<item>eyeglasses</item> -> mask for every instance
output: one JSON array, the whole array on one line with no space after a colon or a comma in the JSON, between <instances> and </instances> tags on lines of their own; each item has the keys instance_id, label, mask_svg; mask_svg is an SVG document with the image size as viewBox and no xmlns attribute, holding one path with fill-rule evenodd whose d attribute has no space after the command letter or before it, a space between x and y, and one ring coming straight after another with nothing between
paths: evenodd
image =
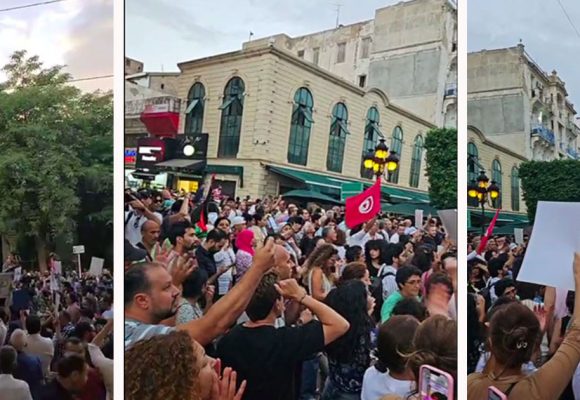
<instances>
[{"instance_id":1,"label":"eyeglasses","mask_svg":"<svg viewBox=\"0 0 580 400\"><path fill-rule=\"evenodd\" d=\"M154 201L154 203L161 203L164 201L160 198L156 198Z\"/></svg>"}]
</instances>

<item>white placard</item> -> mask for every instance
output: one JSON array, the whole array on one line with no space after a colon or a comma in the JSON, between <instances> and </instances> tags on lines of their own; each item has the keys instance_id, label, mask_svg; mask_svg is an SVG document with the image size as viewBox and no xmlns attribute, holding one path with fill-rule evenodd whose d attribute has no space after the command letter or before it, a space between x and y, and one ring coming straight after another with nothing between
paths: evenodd
<instances>
[{"instance_id":1,"label":"white placard","mask_svg":"<svg viewBox=\"0 0 580 400\"><path fill-rule=\"evenodd\" d=\"M515 243L519 245L525 244L524 243L524 232L523 228L514 228Z\"/></svg>"},{"instance_id":2,"label":"white placard","mask_svg":"<svg viewBox=\"0 0 580 400\"><path fill-rule=\"evenodd\" d=\"M415 212L415 226L417 229L421 229L423 225L423 210L421 209L416 209Z\"/></svg>"},{"instance_id":3,"label":"white placard","mask_svg":"<svg viewBox=\"0 0 580 400\"><path fill-rule=\"evenodd\" d=\"M457 216L457 212L456 208L451 210L441 210L437 212L441 220L449 239L453 241L456 245L458 239Z\"/></svg>"},{"instance_id":4,"label":"white placard","mask_svg":"<svg viewBox=\"0 0 580 400\"><path fill-rule=\"evenodd\" d=\"M61 261L54 261L54 273L60 275L62 275L62 265Z\"/></svg>"},{"instance_id":5,"label":"white placard","mask_svg":"<svg viewBox=\"0 0 580 400\"><path fill-rule=\"evenodd\" d=\"M574 252L580 251L580 236L578 228L580 224L580 203L554 202L539 202L537 207L534 225L522 266L517 280L571 290L575 289L574 285L573 266Z\"/></svg>"},{"instance_id":6,"label":"white placard","mask_svg":"<svg viewBox=\"0 0 580 400\"><path fill-rule=\"evenodd\" d=\"M59 283L56 277L56 275L52 274L50 276L50 288L51 292L54 292L59 290Z\"/></svg>"},{"instance_id":7,"label":"white placard","mask_svg":"<svg viewBox=\"0 0 580 400\"><path fill-rule=\"evenodd\" d=\"M84 245L76 245L78 246L73 246L73 254L83 254L85 253L85 249Z\"/></svg>"},{"instance_id":8,"label":"white placard","mask_svg":"<svg viewBox=\"0 0 580 400\"><path fill-rule=\"evenodd\" d=\"M22 267L16 267L14 271L14 275L13 282L15 282L15 283L20 281L22 277Z\"/></svg>"},{"instance_id":9,"label":"white placard","mask_svg":"<svg viewBox=\"0 0 580 400\"><path fill-rule=\"evenodd\" d=\"M93 257L92 256L90 265L89 274L96 277L100 277L102 275L103 271L104 259L95 257Z\"/></svg>"}]
</instances>

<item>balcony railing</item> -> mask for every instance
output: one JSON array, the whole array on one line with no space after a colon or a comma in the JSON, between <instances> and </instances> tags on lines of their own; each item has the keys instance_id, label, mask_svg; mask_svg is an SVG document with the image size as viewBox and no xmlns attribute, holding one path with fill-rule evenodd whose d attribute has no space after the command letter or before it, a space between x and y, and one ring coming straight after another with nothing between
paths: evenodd
<instances>
[{"instance_id":1,"label":"balcony railing","mask_svg":"<svg viewBox=\"0 0 580 400\"><path fill-rule=\"evenodd\" d=\"M169 96L161 96L163 97L158 97L143 99L133 100L125 102L125 117L140 117L141 113L147 110L150 112L165 112L180 113L181 101L177 98Z\"/></svg>"},{"instance_id":2,"label":"balcony railing","mask_svg":"<svg viewBox=\"0 0 580 400\"><path fill-rule=\"evenodd\" d=\"M570 158L576 160L578 159L580 154L579 153L574 147L570 145L566 145L565 143L560 143L559 147L561 152L565 154Z\"/></svg>"},{"instance_id":3,"label":"balcony railing","mask_svg":"<svg viewBox=\"0 0 580 400\"><path fill-rule=\"evenodd\" d=\"M445 96L443 97L456 97L457 95L457 84L453 83L454 84L447 84L445 90Z\"/></svg>"},{"instance_id":4,"label":"balcony railing","mask_svg":"<svg viewBox=\"0 0 580 400\"><path fill-rule=\"evenodd\" d=\"M531 132L532 136L537 136L541 138L547 142L552 145L555 145L555 136L553 131L547 128L543 125L538 123L533 123L531 127Z\"/></svg>"}]
</instances>

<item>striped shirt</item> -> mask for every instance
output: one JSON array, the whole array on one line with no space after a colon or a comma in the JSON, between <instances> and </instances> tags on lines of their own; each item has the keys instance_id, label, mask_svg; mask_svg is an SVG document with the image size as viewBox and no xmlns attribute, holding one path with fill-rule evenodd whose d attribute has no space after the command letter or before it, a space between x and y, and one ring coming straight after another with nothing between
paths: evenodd
<instances>
[{"instance_id":1,"label":"striped shirt","mask_svg":"<svg viewBox=\"0 0 580 400\"><path fill-rule=\"evenodd\" d=\"M175 330L175 328L162 325L147 324L133 319L125 319L124 341L125 349L126 350L138 341L147 339L157 335L162 335L167 334Z\"/></svg>"}]
</instances>

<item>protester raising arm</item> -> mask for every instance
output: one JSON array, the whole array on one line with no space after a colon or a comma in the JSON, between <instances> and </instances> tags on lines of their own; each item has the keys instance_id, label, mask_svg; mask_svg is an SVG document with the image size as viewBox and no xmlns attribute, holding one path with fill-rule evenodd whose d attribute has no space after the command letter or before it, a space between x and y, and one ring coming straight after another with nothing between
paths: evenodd
<instances>
[{"instance_id":1,"label":"protester raising arm","mask_svg":"<svg viewBox=\"0 0 580 400\"><path fill-rule=\"evenodd\" d=\"M156 222L161 225L162 224L162 220L153 212L147 207L144 205L142 201L138 200L133 200L130 204L132 208L136 210L140 210L147 219L152 220Z\"/></svg>"},{"instance_id":2,"label":"protester raising arm","mask_svg":"<svg viewBox=\"0 0 580 400\"><path fill-rule=\"evenodd\" d=\"M285 298L295 300L309 309L318 319L323 326L324 340L325 346L334 341L346 333L350 327L348 321L330 307L308 295L305 289L298 285L297 281L293 279L288 279L279 282L276 286L277 291Z\"/></svg>"},{"instance_id":3,"label":"protester raising arm","mask_svg":"<svg viewBox=\"0 0 580 400\"><path fill-rule=\"evenodd\" d=\"M227 331L231 326L244 311L252 297L262 277L274 264L274 242L273 238L268 238L266 245L255 253L252 266L241 279L227 294L214 304L202 318L194 320L182 325L177 326L177 329L186 331L198 342L204 346L208 344L219 335Z\"/></svg>"}]
</instances>

